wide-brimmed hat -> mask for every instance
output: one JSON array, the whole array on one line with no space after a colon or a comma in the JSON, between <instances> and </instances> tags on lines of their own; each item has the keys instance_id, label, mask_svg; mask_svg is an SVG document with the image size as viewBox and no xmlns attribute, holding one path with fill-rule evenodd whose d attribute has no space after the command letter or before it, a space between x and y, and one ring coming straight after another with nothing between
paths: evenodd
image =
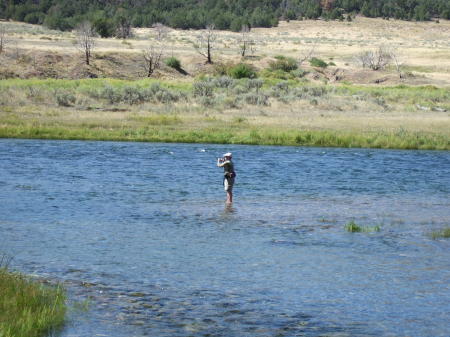
<instances>
[{"instance_id":1,"label":"wide-brimmed hat","mask_svg":"<svg viewBox=\"0 0 450 337\"><path fill-rule=\"evenodd\" d=\"M224 154L223 157L232 157L232 153L230 152L228 152Z\"/></svg>"}]
</instances>

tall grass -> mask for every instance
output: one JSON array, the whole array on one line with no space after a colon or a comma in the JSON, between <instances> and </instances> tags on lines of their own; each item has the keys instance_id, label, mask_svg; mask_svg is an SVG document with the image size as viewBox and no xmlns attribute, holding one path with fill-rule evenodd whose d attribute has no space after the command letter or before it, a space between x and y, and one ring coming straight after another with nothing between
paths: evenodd
<instances>
[{"instance_id":1,"label":"tall grass","mask_svg":"<svg viewBox=\"0 0 450 337\"><path fill-rule=\"evenodd\" d=\"M55 287L45 286L39 282L33 281L21 274L8 271L5 267L0 267L0 337L39 337L47 335L51 332L60 329L64 323L66 308L65 304L66 298L65 291L60 287Z\"/></svg>"},{"instance_id":2,"label":"tall grass","mask_svg":"<svg viewBox=\"0 0 450 337\"><path fill-rule=\"evenodd\" d=\"M450 105L450 88L396 86L380 88L348 85L336 86L309 84L294 80L275 80L271 78L249 79L233 79L223 75L222 77L204 77L192 82L175 82L150 79L131 81L111 79L61 80L6 80L0 82L0 137L26 138L120 140L141 141L230 143L278 145L419 149L450 150L449 133L442 131L414 131L402 128L378 129L367 127L363 130L356 127L331 130L321 126L308 129L295 129L295 125L285 121L283 125L275 120L271 124L259 125L260 120L247 118L248 123L228 123L222 118L215 123L188 124L194 118L188 112L199 105L206 117L210 112L217 117L228 114L223 109L241 110L246 118L245 111L251 105L261 108L273 106L280 102L284 104L295 104L299 102L303 109L311 109L319 112L330 102L336 102L330 109L336 109L336 117L341 110L340 102L345 105L356 107L366 100L371 109L386 111L394 106L397 112L412 104L446 107ZM109 120L109 116L91 117L96 120L83 125L83 115L72 119L63 117L74 111L94 111L98 110L125 111L139 111L137 115L115 124ZM148 109L153 110L155 106L164 106L164 116L148 116ZM56 111L55 116L51 116L50 106ZM402 116L407 122L408 116ZM299 117L293 114L294 119Z\"/></svg>"},{"instance_id":3,"label":"tall grass","mask_svg":"<svg viewBox=\"0 0 450 337\"><path fill-rule=\"evenodd\" d=\"M181 119L177 117L146 118L133 117L136 121L149 122L142 126L130 127L118 127L112 128L93 125L93 127L52 125L47 126L36 124L0 126L0 138L59 139L133 141L203 143L265 145L336 147L353 148L358 147L371 148L422 149L436 149L445 150L449 149L448 139L444 136L426 134L406 133L399 134L395 133L365 133L315 130L307 131L286 130L282 128L266 127L252 128L246 123L239 123L198 127L184 125Z\"/></svg>"},{"instance_id":4,"label":"tall grass","mask_svg":"<svg viewBox=\"0 0 450 337\"><path fill-rule=\"evenodd\" d=\"M385 99L386 101L407 104L419 104L427 106L441 105L447 108L450 108L450 88L439 88L431 85L423 86L408 86L404 85L381 87L377 87L354 85L343 85L341 86L336 86L335 89L337 94L357 95L369 95L373 97L380 97Z\"/></svg>"}]
</instances>

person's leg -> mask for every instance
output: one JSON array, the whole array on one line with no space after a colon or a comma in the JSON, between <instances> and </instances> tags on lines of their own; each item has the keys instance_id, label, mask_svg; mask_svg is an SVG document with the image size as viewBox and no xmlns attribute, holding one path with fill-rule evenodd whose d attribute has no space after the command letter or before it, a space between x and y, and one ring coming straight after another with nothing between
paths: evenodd
<instances>
[{"instance_id":1,"label":"person's leg","mask_svg":"<svg viewBox=\"0 0 450 337\"><path fill-rule=\"evenodd\" d=\"M233 185L231 180L230 178L226 178L225 180L224 178L224 188L227 194L226 204L227 203L232 203L232 189Z\"/></svg>"},{"instance_id":2,"label":"person's leg","mask_svg":"<svg viewBox=\"0 0 450 337\"><path fill-rule=\"evenodd\" d=\"M227 203L232 203L233 201L232 189L229 189L227 192Z\"/></svg>"}]
</instances>

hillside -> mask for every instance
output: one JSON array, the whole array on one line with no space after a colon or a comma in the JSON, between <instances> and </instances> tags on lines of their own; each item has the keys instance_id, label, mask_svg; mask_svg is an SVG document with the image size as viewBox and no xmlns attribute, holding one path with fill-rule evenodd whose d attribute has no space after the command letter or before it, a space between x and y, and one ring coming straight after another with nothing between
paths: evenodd
<instances>
[{"instance_id":1,"label":"hillside","mask_svg":"<svg viewBox=\"0 0 450 337\"><path fill-rule=\"evenodd\" d=\"M249 34L249 39L254 42L253 50L244 61L262 71L267 68L277 55L284 55L298 60L312 51L311 57L322 59L331 65L325 68L312 67L307 60L300 66L305 72L305 77L311 81L365 84L429 84L445 86L450 84L450 22L443 20L439 23L391 21L358 17L353 22L301 21L282 22L275 28L255 28ZM155 43L155 30L146 28L134 29L134 37L126 40L96 38L91 66L84 66L82 52L77 49L75 33L47 29L42 26L5 22L1 24L5 29L8 41L0 58L0 78L62 78L73 79L91 77L109 77L127 79L145 78L143 51ZM180 60L184 72L176 71L161 62L161 66L152 77L183 80L207 73L214 74L222 64L228 66L242 62L239 54L241 34L224 31L216 31L217 36L212 53L214 65L205 65L205 59L197 53L194 46L201 31L169 30L164 42L164 59L173 56ZM379 46L394 48L405 76L401 80L392 64L383 70L373 71L362 67L358 59L360 52L374 50Z\"/></svg>"},{"instance_id":2,"label":"hillside","mask_svg":"<svg viewBox=\"0 0 450 337\"><path fill-rule=\"evenodd\" d=\"M416 0L412 1L398 0L209 0L205 1L195 0L144 0L128 2L111 0L83 0L79 1L59 0L32 1L22 0L10 0L0 2L0 18L26 22L36 24L43 24L48 28L64 30L70 30L83 20L88 20L96 24L99 34L112 35L123 34L123 27L149 27L158 22L174 28L186 29L190 28L199 29L204 28L209 24L214 24L218 29L238 31L245 25L253 27L272 27L277 25L280 19L285 20L315 19L320 18L331 20L349 20L357 14L372 17L392 18L405 20L426 21L433 18L450 19L450 3L446 0Z\"/></svg>"}]
</instances>

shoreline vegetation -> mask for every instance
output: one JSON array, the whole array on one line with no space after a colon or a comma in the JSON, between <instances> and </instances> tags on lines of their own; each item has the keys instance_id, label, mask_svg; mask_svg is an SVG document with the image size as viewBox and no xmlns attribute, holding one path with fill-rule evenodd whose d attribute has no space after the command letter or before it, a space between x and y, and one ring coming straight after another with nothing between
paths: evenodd
<instances>
[{"instance_id":1,"label":"shoreline vegetation","mask_svg":"<svg viewBox=\"0 0 450 337\"><path fill-rule=\"evenodd\" d=\"M450 150L450 126L447 112L450 108L450 88L440 88L433 86L411 86L403 85L379 87L350 84L314 84L299 78L284 80L269 75L260 78L248 79L236 79L226 75L209 76L203 75L187 81L145 79L139 80L121 80L109 78L76 80L58 79L8 79L0 81L0 138L15 138L96 140L273 145L410 149Z\"/></svg>"},{"instance_id":2,"label":"shoreline vegetation","mask_svg":"<svg viewBox=\"0 0 450 337\"><path fill-rule=\"evenodd\" d=\"M0 337L41 337L58 330L63 326L65 320L66 306L66 295L64 289L59 286L54 287L45 285L26 276L19 273L9 271L7 268L0 266L0 321L1 325L0 332Z\"/></svg>"}]
</instances>

